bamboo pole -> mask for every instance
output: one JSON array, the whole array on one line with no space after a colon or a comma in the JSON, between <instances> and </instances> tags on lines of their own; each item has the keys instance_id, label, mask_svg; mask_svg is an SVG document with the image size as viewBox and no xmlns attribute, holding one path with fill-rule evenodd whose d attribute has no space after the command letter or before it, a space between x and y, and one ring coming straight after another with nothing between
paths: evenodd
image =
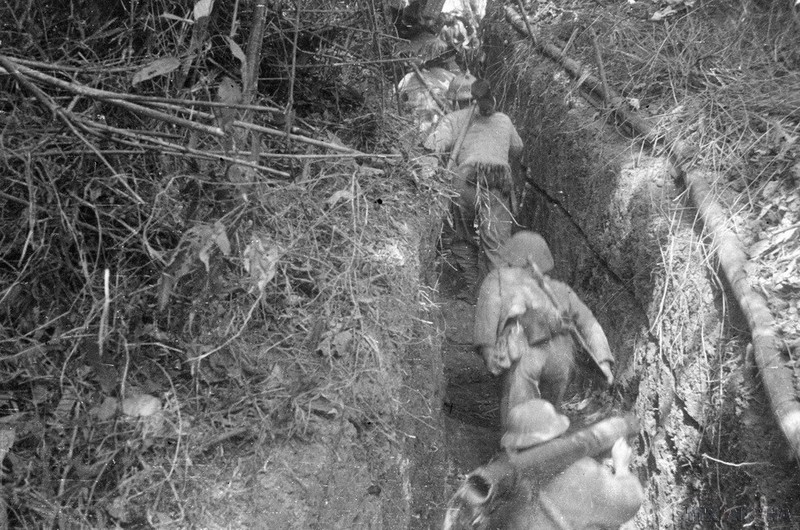
<instances>
[{"instance_id":1,"label":"bamboo pole","mask_svg":"<svg viewBox=\"0 0 800 530\"><path fill-rule=\"evenodd\" d=\"M795 393L792 370L786 366L781 351L779 341L774 331L775 321L764 298L753 290L748 280L746 271L747 257L736 235L728 228L727 217L721 205L715 200L712 187L709 183L714 178L707 178L702 170L693 168L687 170L693 149L682 140L668 140L669 145L670 161L677 175L683 179L692 202L711 240L711 245L716 254L721 269L749 325L756 364L758 369L776 421L797 458L800 459L800 404ZM619 122L629 127L632 133L651 145L659 141L655 132L646 121L617 104L623 100L615 93L605 89L596 77L589 75L581 86L595 102L618 102L611 109ZM516 30L529 36L540 49L543 54L560 65L573 77L580 78L584 67L578 62L568 58L553 44L536 37L523 13L518 13L507 5L505 11L507 20Z\"/></svg>"}]
</instances>

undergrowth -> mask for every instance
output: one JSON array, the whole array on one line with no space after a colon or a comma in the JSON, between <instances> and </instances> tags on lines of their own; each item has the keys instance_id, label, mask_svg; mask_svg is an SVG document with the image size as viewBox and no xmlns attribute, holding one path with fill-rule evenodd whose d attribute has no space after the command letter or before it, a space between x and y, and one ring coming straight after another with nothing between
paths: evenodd
<instances>
[{"instance_id":1,"label":"undergrowth","mask_svg":"<svg viewBox=\"0 0 800 530\"><path fill-rule=\"evenodd\" d=\"M2 471L10 524L17 527L157 525L187 524L183 491L191 464L229 440L256 440L266 444L302 435L311 415L344 418L360 429L375 429L392 439L398 380L394 357L410 339L404 332L420 307L403 305L405 300L431 303L401 269L418 255L412 227L401 220L419 216L421 186L431 215L439 215L439 199L448 195L446 184L417 176L397 141L408 122L384 119L391 104L392 61L387 61L386 25L379 7L345 8L335 2L301 2L282 10L269 8L259 91L249 107L230 110L218 105L232 102L218 87L229 78L234 91L239 89L240 57L254 15L252 2L217 1L211 15L202 20L181 2L163 0L133 4L5 2L1 8L3 53L2 143L0 301L0 429L13 440Z\"/></svg>"}]
</instances>

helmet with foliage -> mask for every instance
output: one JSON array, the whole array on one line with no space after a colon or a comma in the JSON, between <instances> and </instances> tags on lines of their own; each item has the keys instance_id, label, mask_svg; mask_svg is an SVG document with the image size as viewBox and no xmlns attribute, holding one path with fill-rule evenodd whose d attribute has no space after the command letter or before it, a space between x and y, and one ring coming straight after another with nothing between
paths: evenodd
<instances>
[{"instance_id":1,"label":"helmet with foliage","mask_svg":"<svg viewBox=\"0 0 800 530\"><path fill-rule=\"evenodd\" d=\"M451 81L446 94L446 98L449 100L462 101L468 101L472 99L471 88L472 84L476 79L474 76L468 73L458 75Z\"/></svg>"},{"instance_id":2,"label":"helmet with foliage","mask_svg":"<svg viewBox=\"0 0 800 530\"><path fill-rule=\"evenodd\" d=\"M504 449L513 451L523 450L556 438L567 431L570 423L569 418L557 412L551 403L542 399L532 399L524 403L515 406L508 412L507 429L501 440L501 445Z\"/></svg>"}]
</instances>

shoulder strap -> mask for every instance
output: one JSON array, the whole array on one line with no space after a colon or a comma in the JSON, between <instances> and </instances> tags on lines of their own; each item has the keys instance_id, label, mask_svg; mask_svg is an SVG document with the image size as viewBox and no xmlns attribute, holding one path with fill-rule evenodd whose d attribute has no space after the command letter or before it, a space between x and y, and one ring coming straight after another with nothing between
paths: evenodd
<instances>
[{"instance_id":1,"label":"shoulder strap","mask_svg":"<svg viewBox=\"0 0 800 530\"><path fill-rule=\"evenodd\" d=\"M600 368L600 362L595 351L591 348L583 336L577 328L573 320L560 305L555 295L543 274L536 264L529 260L529 271L536 282L554 306L560 316L564 329L568 331L577 343L579 347L586 351L595 364Z\"/></svg>"}]
</instances>

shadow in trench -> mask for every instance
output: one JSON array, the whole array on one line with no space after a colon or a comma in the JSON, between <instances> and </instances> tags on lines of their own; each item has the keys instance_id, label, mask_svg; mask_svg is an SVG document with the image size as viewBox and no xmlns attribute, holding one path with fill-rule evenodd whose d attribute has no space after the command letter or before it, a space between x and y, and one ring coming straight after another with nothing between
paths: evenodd
<instances>
[{"instance_id":1,"label":"shadow in trench","mask_svg":"<svg viewBox=\"0 0 800 530\"><path fill-rule=\"evenodd\" d=\"M445 244L440 256L440 301L445 324L445 338L442 349L446 390L443 403L446 425L446 437L452 464L449 482L455 489L459 483L459 475L463 475L486 463L499 450L500 432L499 400L501 387L500 377L493 377L485 367L482 358L474 350L472 343L473 326L477 286L468 284L464 281L462 272L452 262L445 237Z\"/></svg>"}]
</instances>

